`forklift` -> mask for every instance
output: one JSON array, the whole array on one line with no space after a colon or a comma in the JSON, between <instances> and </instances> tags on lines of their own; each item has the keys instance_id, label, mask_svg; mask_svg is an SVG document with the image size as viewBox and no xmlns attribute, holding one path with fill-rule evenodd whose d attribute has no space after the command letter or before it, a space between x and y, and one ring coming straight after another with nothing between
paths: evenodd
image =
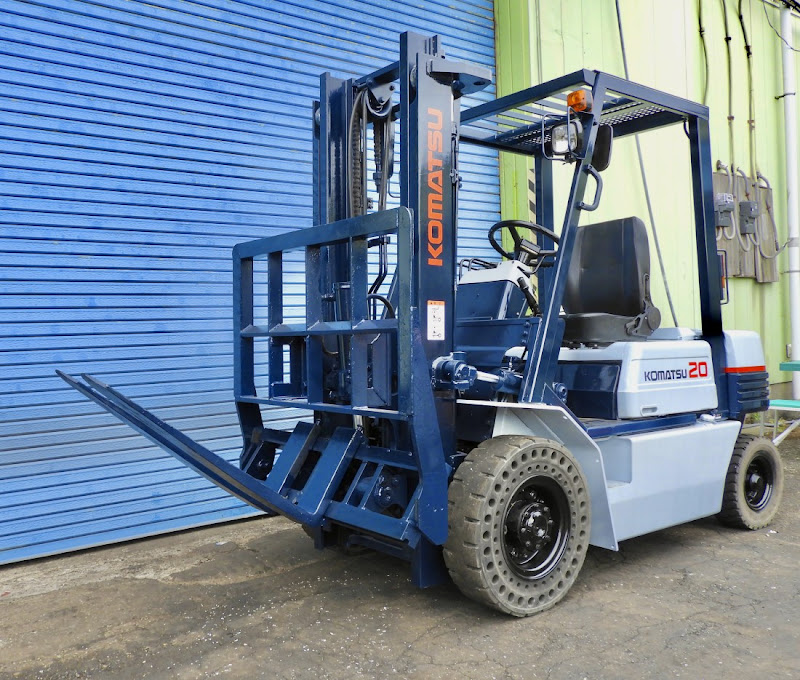
<instances>
[{"instance_id":1,"label":"forklift","mask_svg":"<svg viewBox=\"0 0 800 680\"><path fill-rule=\"evenodd\" d=\"M768 407L768 376L759 336L751 332L722 330L720 262L716 247L708 108L599 71L579 71L461 111L461 97L489 86L492 74L482 66L447 59L438 36L401 35L399 60L360 78L342 80L325 73L312 113L314 149L314 226L240 244L233 249L234 397L244 443L237 468L92 376L59 375L71 386L225 490L258 509L299 522L317 546L363 547L409 560L415 585L426 588L452 579L465 595L509 615L528 616L551 607L566 595L581 570L589 545L617 551L620 541L715 514L726 524L749 529L764 527L775 517L784 487L781 459L771 441L741 434L745 416ZM649 244L644 222L634 215L592 224L587 215L599 207L614 140L673 125L684 127L690 149L701 329L664 327L651 297ZM506 219L486 229L490 256L457 261L458 151L463 143L533 158L535 181L535 222ZM570 163L573 175L563 217L554 212L554 165ZM306 414L290 432L265 426L262 408L302 409ZM399 150L399 206L388 207L396 146ZM298 313L291 262L302 263L304 304Z\"/></svg>"}]
</instances>

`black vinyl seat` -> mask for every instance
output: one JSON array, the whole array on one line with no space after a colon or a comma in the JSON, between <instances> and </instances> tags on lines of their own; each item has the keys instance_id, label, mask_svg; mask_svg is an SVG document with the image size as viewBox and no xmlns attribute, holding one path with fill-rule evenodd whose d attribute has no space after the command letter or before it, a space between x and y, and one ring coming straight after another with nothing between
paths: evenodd
<instances>
[{"instance_id":1,"label":"black vinyl seat","mask_svg":"<svg viewBox=\"0 0 800 680\"><path fill-rule=\"evenodd\" d=\"M653 305L650 294L650 266L649 243L644 223L636 216L581 227L578 229L563 302L565 325L564 342L605 343L629 340L644 340L660 326L661 312Z\"/></svg>"}]
</instances>

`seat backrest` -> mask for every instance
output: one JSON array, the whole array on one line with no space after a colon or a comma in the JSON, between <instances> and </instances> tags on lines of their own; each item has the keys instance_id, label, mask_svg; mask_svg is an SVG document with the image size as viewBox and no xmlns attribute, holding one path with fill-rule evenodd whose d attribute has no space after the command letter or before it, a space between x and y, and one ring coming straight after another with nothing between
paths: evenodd
<instances>
[{"instance_id":1,"label":"seat backrest","mask_svg":"<svg viewBox=\"0 0 800 680\"><path fill-rule=\"evenodd\" d=\"M648 282L650 270L649 242L644 223L636 216L583 226L578 228L563 301L563 307L567 314L603 313L629 317L633 317L643 312L648 294Z\"/></svg>"}]
</instances>

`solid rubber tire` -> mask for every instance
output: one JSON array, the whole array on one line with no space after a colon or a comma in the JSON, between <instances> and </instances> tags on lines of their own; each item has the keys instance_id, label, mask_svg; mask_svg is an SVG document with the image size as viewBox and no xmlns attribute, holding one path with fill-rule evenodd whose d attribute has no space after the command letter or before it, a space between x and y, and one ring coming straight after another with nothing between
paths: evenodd
<instances>
[{"instance_id":1,"label":"solid rubber tire","mask_svg":"<svg viewBox=\"0 0 800 680\"><path fill-rule=\"evenodd\" d=\"M729 526L752 530L763 528L773 520L779 508L783 492L784 482L783 464L777 448L769 439L747 435L740 435L736 442L726 477L721 511L717 516L720 522ZM771 496L766 506L758 511L748 506L745 493L745 475L750 464L758 454L762 454L772 467L773 485Z\"/></svg>"},{"instance_id":2,"label":"solid rubber tire","mask_svg":"<svg viewBox=\"0 0 800 680\"><path fill-rule=\"evenodd\" d=\"M563 598L575 581L582 566L588 549L591 520L588 484L578 463L564 446L552 440L516 435L502 435L478 444L459 466L449 487L448 517L449 535L444 547L444 559L453 580L464 594L474 600L505 613L520 617L529 616L550 608ZM569 533L563 553L551 571L540 579L530 580L519 577L505 561L502 530L507 507L515 492L534 476L546 476L556 481L566 496L570 514Z\"/></svg>"}]
</instances>

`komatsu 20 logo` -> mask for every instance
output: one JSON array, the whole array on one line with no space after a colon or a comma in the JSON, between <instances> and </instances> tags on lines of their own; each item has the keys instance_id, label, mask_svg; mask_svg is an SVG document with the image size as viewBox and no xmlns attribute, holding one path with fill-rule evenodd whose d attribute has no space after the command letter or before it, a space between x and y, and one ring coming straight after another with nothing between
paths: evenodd
<instances>
[{"instance_id":1,"label":"komatsu 20 logo","mask_svg":"<svg viewBox=\"0 0 800 680\"><path fill-rule=\"evenodd\" d=\"M442 158L443 142L442 137L443 115L440 110L429 107L427 111L429 117L427 125L428 130L427 139L427 185L428 189L427 202L427 249L428 255L427 264L433 266L442 266L443 236L442 212L443 208L443 185Z\"/></svg>"},{"instance_id":2,"label":"komatsu 20 logo","mask_svg":"<svg viewBox=\"0 0 800 680\"><path fill-rule=\"evenodd\" d=\"M704 378L708 376L708 363L705 361L690 361L687 368L669 369L657 369L649 370L644 372L644 380L648 382L667 381L674 380L698 378Z\"/></svg>"}]
</instances>

